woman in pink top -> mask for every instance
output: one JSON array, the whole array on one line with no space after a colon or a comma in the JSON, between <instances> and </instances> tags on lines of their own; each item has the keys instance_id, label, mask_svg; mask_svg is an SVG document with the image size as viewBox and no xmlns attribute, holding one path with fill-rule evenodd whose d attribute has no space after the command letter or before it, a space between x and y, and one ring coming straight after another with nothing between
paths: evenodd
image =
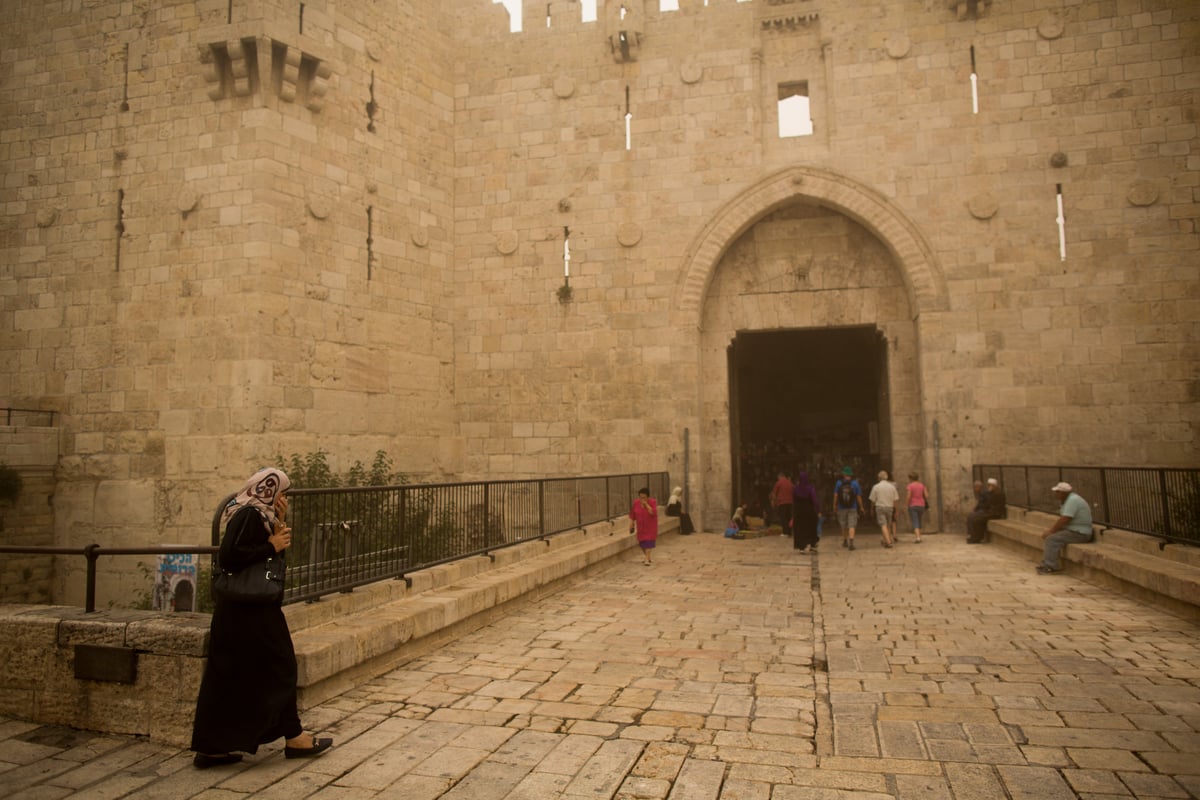
<instances>
[{"instance_id":1,"label":"woman in pink top","mask_svg":"<svg viewBox=\"0 0 1200 800\"><path fill-rule=\"evenodd\" d=\"M638 543L643 553L643 563L648 567L651 563L651 551L655 546L656 542L658 521L656 500L650 497L650 492L648 488L643 488L638 491L638 497L633 503L629 516L631 520L630 527L630 534L636 532Z\"/></svg>"},{"instance_id":2,"label":"woman in pink top","mask_svg":"<svg viewBox=\"0 0 1200 800\"><path fill-rule=\"evenodd\" d=\"M926 486L919 481L917 473L911 471L909 475L910 483L906 486L907 496L906 504L909 512L910 521L915 533L915 539L916 543L921 543L921 535L922 515L928 506Z\"/></svg>"}]
</instances>

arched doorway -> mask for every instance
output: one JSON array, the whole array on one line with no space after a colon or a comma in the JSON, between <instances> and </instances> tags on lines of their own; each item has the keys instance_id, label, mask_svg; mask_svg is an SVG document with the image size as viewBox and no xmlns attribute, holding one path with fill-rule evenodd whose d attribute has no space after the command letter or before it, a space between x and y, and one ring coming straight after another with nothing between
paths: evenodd
<instances>
[{"instance_id":1,"label":"arched doorway","mask_svg":"<svg viewBox=\"0 0 1200 800\"><path fill-rule=\"evenodd\" d=\"M794 330L738 331L728 349L731 497L735 503L763 504L780 471L794 477L800 470L807 473L822 499L832 498L837 473L847 465L866 482L882 468L892 468L887 341L877 327L855 326Z\"/></svg>"},{"instance_id":2,"label":"arched doorway","mask_svg":"<svg viewBox=\"0 0 1200 800\"><path fill-rule=\"evenodd\" d=\"M799 362L787 351L799 381L777 382L781 399L768 413L782 415L804 406L805 397L818 396L828 405L814 410L796 445L806 451L797 463L827 465L850 453L838 447L829 409L847 404L832 375L822 378L825 341L832 331L857 331L875 344L848 359L862 362L861 371L872 376L852 389L856 406L870 405L860 395L876 394L874 419L861 418L869 442L857 468L869 465L894 472L927 471L932 459L926 443L918 343L922 317L946 308L946 291L941 272L914 226L878 193L831 173L797 167L775 175L744 191L711 221L687 253L680 311L693 316L699 333L698 442L699 490L694 495L704 529L722 529L735 500L735 460L741 457L746 419L745 400L732 391L731 361L744 345L773 341L784 350L801 349Z\"/></svg>"}]
</instances>

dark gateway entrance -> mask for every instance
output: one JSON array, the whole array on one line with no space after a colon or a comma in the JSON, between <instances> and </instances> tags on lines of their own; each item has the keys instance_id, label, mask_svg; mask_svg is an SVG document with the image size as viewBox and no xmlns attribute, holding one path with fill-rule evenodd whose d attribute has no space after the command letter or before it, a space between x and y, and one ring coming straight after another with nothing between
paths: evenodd
<instances>
[{"instance_id":1,"label":"dark gateway entrance","mask_svg":"<svg viewBox=\"0 0 1200 800\"><path fill-rule=\"evenodd\" d=\"M769 493L779 472L807 471L820 492L823 508L831 503L836 476L844 466L852 466L865 494L874 483L878 469L891 469L891 440L887 374L887 342L878 328L864 327L738 332L728 350L733 503L744 502L761 512L769 507Z\"/></svg>"}]
</instances>

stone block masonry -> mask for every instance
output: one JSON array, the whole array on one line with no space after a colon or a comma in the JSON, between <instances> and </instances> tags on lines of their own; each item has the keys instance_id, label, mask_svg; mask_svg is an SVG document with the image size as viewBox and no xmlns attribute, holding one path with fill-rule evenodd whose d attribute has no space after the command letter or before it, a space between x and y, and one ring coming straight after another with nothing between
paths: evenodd
<instances>
[{"instance_id":1,"label":"stone block masonry","mask_svg":"<svg viewBox=\"0 0 1200 800\"><path fill-rule=\"evenodd\" d=\"M970 463L1194 464L1196 456L1196 140L1192 46L1200 12L1190 0L982 3L684 2L677 12L633 2L627 29L606 13L584 23L574 3L526 4L522 32L510 33L506 10L484 0L409 3L392 13L368 4L271 0L58 3L8 2L0 58L0 332L5 342L0 384L13 404L61 411L63 439L54 500L56 545L198 543L213 500L274 455L327 450L338 469L383 448L406 475L446 480L628 472L691 465L691 512L702 528L719 529L733 506L728 347L738 332L873 327L888 346L877 456L897 475L914 471L947 487L947 514L969 501ZM806 99L812 134L780 137L780 98ZM571 230L570 302L561 302L564 228ZM131 521L108 496L153 510ZM67 579L53 588L56 601L78 602ZM112 588L128 591L136 577L131 566Z\"/></svg>"}]
</instances>

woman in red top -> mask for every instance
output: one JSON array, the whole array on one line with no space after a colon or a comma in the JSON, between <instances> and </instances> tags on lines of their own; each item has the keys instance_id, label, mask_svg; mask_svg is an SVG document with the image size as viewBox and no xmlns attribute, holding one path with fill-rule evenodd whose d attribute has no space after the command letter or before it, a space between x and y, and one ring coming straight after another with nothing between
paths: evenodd
<instances>
[{"instance_id":1,"label":"woman in red top","mask_svg":"<svg viewBox=\"0 0 1200 800\"><path fill-rule=\"evenodd\" d=\"M920 543L921 539L922 515L928 506L926 486L919 481L918 473L912 472L908 476L911 482L906 486L907 494L906 504L909 512L910 520L915 533L915 542Z\"/></svg>"},{"instance_id":2,"label":"woman in red top","mask_svg":"<svg viewBox=\"0 0 1200 800\"><path fill-rule=\"evenodd\" d=\"M648 488L641 488L638 492L638 497L634 502L629 515L631 520L630 529L631 534L636 532L638 543L642 550L644 565L649 566L651 562L651 550L655 547L657 536L658 519L656 500L650 497L650 492Z\"/></svg>"}]
</instances>

